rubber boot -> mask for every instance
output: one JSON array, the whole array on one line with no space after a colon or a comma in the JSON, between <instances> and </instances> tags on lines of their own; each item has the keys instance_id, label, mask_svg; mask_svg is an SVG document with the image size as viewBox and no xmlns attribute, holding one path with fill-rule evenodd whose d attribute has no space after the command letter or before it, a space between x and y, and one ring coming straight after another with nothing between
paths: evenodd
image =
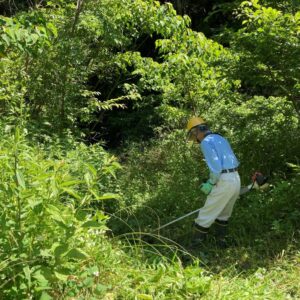
<instances>
[{"instance_id":1,"label":"rubber boot","mask_svg":"<svg viewBox=\"0 0 300 300\"><path fill-rule=\"evenodd\" d=\"M198 246L202 243L207 239L207 235L209 230L209 228L206 228L201 226L196 223L194 223L193 226L194 231L193 234L191 245L192 248L194 248Z\"/></svg>"},{"instance_id":2,"label":"rubber boot","mask_svg":"<svg viewBox=\"0 0 300 300\"><path fill-rule=\"evenodd\" d=\"M225 221L216 219L215 221L216 229L215 234L217 245L221 248L226 248L229 246L228 241L228 221Z\"/></svg>"}]
</instances>

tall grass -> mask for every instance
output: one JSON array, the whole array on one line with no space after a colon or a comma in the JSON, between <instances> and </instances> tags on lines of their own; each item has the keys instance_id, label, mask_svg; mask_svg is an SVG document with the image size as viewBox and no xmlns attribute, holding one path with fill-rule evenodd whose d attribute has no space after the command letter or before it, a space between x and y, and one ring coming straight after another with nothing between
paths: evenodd
<instances>
[{"instance_id":1,"label":"tall grass","mask_svg":"<svg viewBox=\"0 0 300 300\"><path fill-rule=\"evenodd\" d=\"M299 176L291 170L284 177L275 174L270 178L271 188L264 192L252 192L242 197L237 201L231 220L229 229L231 238L235 242L226 249L220 248L215 241L214 234L214 227L212 227L209 239L197 249L189 250L189 243L194 215L159 231L160 243L156 238L144 236L141 232L151 233L157 227L202 206L205 200L198 188L202 180L208 172L197 148L191 149L184 143L180 132L176 132L165 138L144 147L142 153L139 147L134 146L129 149L128 153L119 182L127 208L122 210L117 214L118 218L110 220L110 227L122 237L128 237L134 232L138 232L139 238L148 242L157 249L161 249L162 241L172 245L177 245L178 249L187 249L191 256L180 250L176 253L183 265L188 266L194 259L198 259L201 266L212 278L210 287L202 297L206 299L283 299L300 297L297 280L299 273L299 217L300 213L299 196L300 187ZM249 170L249 174L241 174L243 183L248 185L251 175ZM162 254L172 260L172 253L164 250ZM117 219L126 220L127 226L123 226ZM131 243L135 248L137 244L135 239ZM283 286L279 291L277 286Z\"/></svg>"},{"instance_id":2,"label":"tall grass","mask_svg":"<svg viewBox=\"0 0 300 300\"><path fill-rule=\"evenodd\" d=\"M203 199L196 189L200 176L204 176L204 171L199 172L190 157L183 152L184 146L166 141L163 148L146 148L142 156L133 149L118 177L115 172L121 168L114 158L97 145L91 146L75 143L66 150L63 145L52 142L50 147L31 145L23 131L16 128L11 133L1 130L0 165L0 208L1 231L0 236L0 298L5 299L200 299L296 299L300 294L298 282L300 257L299 250L299 205L297 201L299 193L299 180L291 175L290 181L273 181L273 189L263 194L251 194L237 203L232 219L231 234L237 240L237 245L224 249L219 249L212 238L200 247L191 251L185 243L190 232L191 217L160 232L152 231L158 225L198 206Z\"/></svg>"}]
</instances>

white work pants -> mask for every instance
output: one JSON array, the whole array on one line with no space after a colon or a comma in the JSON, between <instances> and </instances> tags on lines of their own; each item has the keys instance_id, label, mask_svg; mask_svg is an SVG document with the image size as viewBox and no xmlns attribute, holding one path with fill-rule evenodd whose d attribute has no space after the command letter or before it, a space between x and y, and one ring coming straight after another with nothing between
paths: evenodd
<instances>
[{"instance_id":1,"label":"white work pants","mask_svg":"<svg viewBox=\"0 0 300 300\"><path fill-rule=\"evenodd\" d=\"M205 204L200 210L197 219L194 221L199 225L203 227L208 228L212 225L215 219L226 221L230 218L235 202L239 196L241 187L240 178L238 172L225 173L222 173L217 183L213 188L211 192L207 197Z\"/></svg>"}]
</instances>

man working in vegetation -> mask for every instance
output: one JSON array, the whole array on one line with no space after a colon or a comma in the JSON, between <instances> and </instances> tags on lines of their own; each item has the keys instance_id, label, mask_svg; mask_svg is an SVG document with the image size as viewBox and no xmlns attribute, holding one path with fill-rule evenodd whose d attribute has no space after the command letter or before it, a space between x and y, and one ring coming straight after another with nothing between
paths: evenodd
<instances>
[{"instance_id":1,"label":"man working in vegetation","mask_svg":"<svg viewBox=\"0 0 300 300\"><path fill-rule=\"evenodd\" d=\"M228 142L225 138L218 134L212 133L203 118L194 117L189 120L187 125L188 135L188 140L200 143L200 147L205 159L210 172L210 177L206 182L201 184L200 189L207 197L205 204L200 210L194 224L195 232L193 239L193 245L197 245L205 240L210 227L214 222L217 226L217 236L220 242L224 244L227 231L228 219L230 218L235 202L239 196L241 184L239 175L237 169L239 163Z\"/></svg>"}]
</instances>

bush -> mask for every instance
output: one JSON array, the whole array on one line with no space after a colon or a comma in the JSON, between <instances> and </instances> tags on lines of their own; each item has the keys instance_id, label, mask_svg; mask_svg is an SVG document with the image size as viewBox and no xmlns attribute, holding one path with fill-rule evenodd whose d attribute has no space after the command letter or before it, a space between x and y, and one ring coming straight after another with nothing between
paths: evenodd
<instances>
[{"instance_id":1,"label":"bush","mask_svg":"<svg viewBox=\"0 0 300 300\"><path fill-rule=\"evenodd\" d=\"M242 81L241 91L249 95L280 96L287 97L293 104L299 116L300 109L299 104L299 62L297 58L300 54L299 35L300 13L285 13L270 7L264 7L255 0L251 1L244 1L241 5L241 12L240 16L243 20L243 27L232 35L231 43L231 47L238 57L238 62L235 66L235 76ZM290 7L294 6L290 3Z\"/></svg>"},{"instance_id":2,"label":"bush","mask_svg":"<svg viewBox=\"0 0 300 300\"><path fill-rule=\"evenodd\" d=\"M295 162L300 151L300 142L299 119L293 106L286 98L276 97L265 98L257 96L249 99L237 100L229 101L225 99L212 107L209 113L208 119L214 130L224 133L229 139L241 163L242 173L249 174L258 169L268 174L286 169L286 162Z\"/></svg>"},{"instance_id":3,"label":"bush","mask_svg":"<svg viewBox=\"0 0 300 300\"><path fill-rule=\"evenodd\" d=\"M90 148L80 145L64 156L56 147L48 152L37 146L32 146L26 141L22 132L17 127L14 134L8 134L1 130L1 155L0 159L1 173L0 213L1 227L0 241L1 275L0 294L3 299L24 299L53 293L54 289L62 288L69 279L80 273L88 272L91 265L91 255L102 245L105 233L107 229L106 222L107 218L102 211L91 208L93 202L97 202L116 197L117 195L105 193L106 182L111 178L118 166L104 151L101 147L95 146Z\"/></svg>"}]
</instances>

